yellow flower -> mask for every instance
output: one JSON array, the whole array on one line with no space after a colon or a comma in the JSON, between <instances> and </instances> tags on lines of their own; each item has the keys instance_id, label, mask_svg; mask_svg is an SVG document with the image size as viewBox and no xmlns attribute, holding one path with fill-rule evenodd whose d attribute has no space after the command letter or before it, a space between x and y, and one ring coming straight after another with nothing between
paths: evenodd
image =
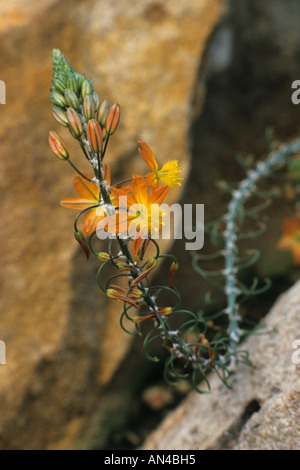
<instances>
[{"instance_id":1,"label":"yellow flower","mask_svg":"<svg viewBox=\"0 0 300 470\"><path fill-rule=\"evenodd\" d=\"M144 142L138 141L140 146L139 151L142 157L152 171L146 175L146 179L149 185L152 189L156 189L159 185L160 181L161 182L171 188L177 185L181 187L181 182L180 182L183 178L180 177L181 171L178 166L178 160L173 160L169 161L163 165L161 169L159 169L158 164L155 158L153 153L148 145Z\"/></svg>"},{"instance_id":2,"label":"yellow flower","mask_svg":"<svg viewBox=\"0 0 300 470\"><path fill-rule=\"evenodd\" d=\"M147 239L154 232L158 233L162 229L164 212L159 208L167 194L169 189L166 185L160 187L153 191L149 192L149 185L142 176L137 175L133 175L133 179L132 186L126 190L112 187L111 192L114 199L114 204L120 208L115 215L104 218L101 222L98 227L115 234L122 234L127 235L130 231L130 235L134 239L133 246L133 252L135 258L141 246L143 239Z\"/></svg>"}]
</instances>

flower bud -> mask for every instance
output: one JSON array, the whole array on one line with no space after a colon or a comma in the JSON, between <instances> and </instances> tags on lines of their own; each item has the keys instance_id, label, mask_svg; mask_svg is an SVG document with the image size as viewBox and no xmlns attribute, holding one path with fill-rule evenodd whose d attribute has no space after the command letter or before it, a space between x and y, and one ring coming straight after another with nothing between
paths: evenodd
<instances>
[{"instance_id":1,"label":"flower bud","mask_svg":"<svg viewBox=\"0 0 300 470\"><path fill-rule=\"evenodd\" d=\"M61 78L54 78L52 82L55 88L59 93L64 94L64 91L66 87L66 81L60 77Z\"/></svg>"},{"instance_id":2,"label":"flower bud","mask_svg":"<svg viewBox=\"0 0 300 470\"><path fill-rule=\"evenodd\" d=\"M157 263L157 259L155 258L150 258L144 267L142 273L136 278L131 282L131 287L133 287L137 285L145 278L149 275L152 270L156 267Z\"/></svg>"},{"instance_id":3,"label":"flower bud","mask_svg":"<svg viewBox=\"0 0 300 470\"><path fill-rule=\"evenodd\" d=\"M113 135L117 128L119 123L120 115L120 107L118 104L114 104L111 108L107 118L105 127L108 135Z\"/></svg>"},{"instance_id":4,"label":"flower bud","mask_svg":"<svg viewBox=\"0 0 300 470\"><path fill-rule=\"evenodd\" d=\"M50 101L57 106L64 108L66 107L66 102L64 96L56 90L53 90L49 97Z\"/></svg>"},{"instance_id":5,"label":"flower bud","mask_svg":"<svg viewBox=\"0 0 300 470\"><path fill-rule=\"evenodd\" d=\"M65 111L64 111L60 108L56 106L53 106L52 113L55 120L61 125L65 127L68 127L69 125L67 115Z\"/></svg>"},{"instance_id":6,"label":"flower bud","mask_svg":"<svg viewBox=\"0 0 300 470\"><path fill-rule=\"evenodd\" d=\"M75 239L77 240L84 252L87 258L88 259L90 255L90 252L88 244L86 240L85 239L83 232L79 230L80 231L75 231L74 234Z\"/></svg>"},{"instance_id":7,"label":"flower bud","mask_svg":"<svg viewBox=\"0 0 300 470\"><path fill-rule=\"evenodd\" d=\"M84 79L82 84L81 91L82 99L84 99L86 95L94 93L93 92L93 86L91 82L91 81L92 80Z\"/></svg>"},{"instance_id":8,"label":"flower bud","mask_svg":"<svg viewBox=\"0 0 300 470\"><path fill-rule=\"evenodd\" d=\"M74 109L70 107L70 108L67 109L67 116L71 133L75 138L79 138L83 133L83 129L81 121L79 116Z\"/></svg>"},{"instance_id":9,"label":"flower bud","mask_svg":"<svg viewBox=\"0 0 300 470\"><path fill-rule=\"evenodd\" d=\"M94 90L92 95L93 97L95 108L95 112L97 112L100 106L100 99L98 93Z\"/></svg>"},{"instance_id":10,"label":"flower bud","mask_svg":"<svg viewBox=\"0 0 300 470\"><path fill-rule=\"evenodd\" d=\"M102 137L104 143L107 137L107 133L105 127L103 127L102 130Z\"/></svg>"},{"instance_id":11,"label":"flower bud","mask_svg":"<svg viewBox=\"0 0 300 470\"><path fill-rule=\"evenodd\" d=\"M95 106L93 98L91 94L87 94L84 99L83 106L84 114L87 120L92 119L95 117Z\"/></svg>"},{"instance_id":12,"label":"flower bud","mask_svg":"<svg viewBox=\"0 0 300 470\"><path fill-rule=\"evenodd\" d=\"M104 252L99 252L97 256L100 261L109 261L110 259L110 255L108 253Z\"/></svg>"},{"instance_id":13,"label":"flower bud","mask_svg":"<svg viewBox=\"0 0 300 470\"><path fill-rule=\"evenodd\" d=\"M166 307L162 308L159 308L159 315L166 316L170 315L171 314L173 310L172 307Z\"/></svg>"},{"instance_id":14,"label":"flower bud","mask_svg":"<svg viewBox=\"0 0 300 470\"><path fill-rule=\"evenodd\" d=\"M176 290L176 288L173 282L173 279L174 275L178 269L178 263L177 261L173 261L170 267L170 268L168 276L168 283L171 288Z\"/></svg>"},{"instance_id":15,"label":"flower bud","mask_svg":"<svg viewBox=\"0 0 300 470\"><path fill-rule=\"evenodd\" d=\"M63 160L67 160L69 157L69 153L63 140L59 137L57 133L53 131L49 131L49 141L50 147L53 152L59 159Z\"/></svg>"},{"instance_id":16,"label":"flower bud","mask_svg":"<svg viewBox=\"0 0 300 470\"><path fill-rule=\"evenodd\" d=\"M116 289L107 289L106 292L107 296L112 299L128 303L129 304L134 308L138 310L138 306L136 305L135 301L118 292Z\"/></svg>"},{"instance_id":17,"label":"flower bud","mask_svg":"<svg viewBox=\"0 0 300 470\"><path fill-rule=\"evenodd\" d=\"M87 127L87 138L94 153L100 154L102 149L102 140L103 142L101 128L98 122L94 119L90 119L88 122Z\"/></svg>"},{"instance_id":18,"label":"flower bud","mask_svg":"<svg viewBox=\"0 0 300 470\"><path fill-rule=\"evenodd\" d=\"M67 106L68 106L76 110L77 110L79 106L79 102L75 92L68 88L65 90L65 94L64 94Z\"/></svg>"},{"instance_id":19,"label":"flower bud","mask_svg":"<svg viewBox=\"0 0 300 470\"><path fill-rule=\"evenodd\" d=\"M69 76L67 80L67 88L71 90L75 93L77 93L79 88L79 84L75 77L73 76Z\"/></svg>"},{"instance_id":20,"label":"flower bud","mask_svg":"<svg viewBox=\"0 0 300 470\"><path fill-rule=\"evenodd\" d=\"M85 75L80 73L76 71L75 71L74 75L78 85L78 90L81 89L83 82L85 79Z\"/></svg>"},{"instance_id":21,"label":"flower bud","mask_svg":"<svg viewBox=\"0 0 300 470\"><path fill-rule=\"evenodd\" d=\"M99 110L98 117L98 121L99 123L102 127L105 126L107 117L109 112L109 103L107 99L105 99L102 103Z\"/></svg>"}]
</instances>

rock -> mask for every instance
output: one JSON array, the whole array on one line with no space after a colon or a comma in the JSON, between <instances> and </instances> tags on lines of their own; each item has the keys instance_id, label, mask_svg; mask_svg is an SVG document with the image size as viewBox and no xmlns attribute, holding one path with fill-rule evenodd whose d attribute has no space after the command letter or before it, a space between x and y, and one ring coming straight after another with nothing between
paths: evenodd
<instances>
[{"instance_id":1,"label":"rock","mask_svg":"<svg viewBox=\"0 0 300 470\"><path fill-rule=\"evenodd\" d=\"M175 411L170 413L162 424L148 437L142 449L155 450L195 450L218 449L251 450L300 450L300 409L299 405L300 389L300 366L293 363L293 342L300 338L297 327L300 309L300 280L286 294L282 295L266 318L266 327L273 333L257 336L253 335L242 345L242 349L248 351L256 369L242 365L238 365L233 376L234 388L229 391L214 373L210 376L211 391L210 395L201 395L193 391Z\"/></svg>"},{"instance_id":2,"label":"rock","mask_svg":"<svg viewBox=\"0 0 300 470\"><path fill-rule=\"evenodd\" d=\"M72 194L73 171L54 158L48 146L47 138L49 129L64 133L53 121L48 96L52 73L50 59L51 48L60 48L74 67L92 77L101 97L120 102L122 110L120 129L113 140L109 157L116 178L142 168L137 149L137 140L146 140L162 163L170 158L182 161L184 176L188 173L190 156L186 137L190 112L190 103L196 72L208 37L221 14L221 0L208 0L155 2L151 0L123 2L112 0L80 2L49 0L45 2L14 0L0 5L1 79L6 83L6 104L1 106L1 126L0 133L2 164L0 182L3 195L1 209L1 272L2 290L1 294L0 339L6 343L7 364L0 366L0 398L1 406L0 449L30 449L75 448L83 446L84 436L91 434L91 422L98 413L109 410L105 403L114 403L116 409L122 406L123 384L115 393L114 398L103 388L111 379L128 349L131 338L121 331L119 325L120 308L118 303L108 303L96 284L97 263L85 261L72 237L73 214L58 206L59 200ZM70 144L76 163L80 164L81 158L75 144ZM95 433L100 435L97 442L102 442L104 433L95 423Z\"/></svg>"},{"instance_id":3,"label":"rock","mask_svg":"<svg viewBox=\"0 0 300 470\"><path fill-rule=\"evenodd\" d=\"M235 159L235 154L252 155L258 160L264 158L269 151L269 146L266 137L267 128L273 127L275 139L286 142L299 136L299 121L300 105L296 106L291 102L293 80L300 78L299 46L300 42L300 31L297 24L300 13L300 3L296 0L270 0L262 2L258 0L231 0L229 4L228 12L219 23L209 41L203 62L198 72L192 104L192 118L189 134L192 157L191 165L192 169L182 199L182 203L202 203L205 207L205 222L213 220L219 210L223 209L228 199L225 194L214 186L216 181L223 180L235 184L243 178L245 173ZM281 223L288 211L294 211L283 198L276 198L272 206L268 211L268 229L263 237L256 238L252 245L248 240L246 248L252 247L259 248L262 254L260 261L254 268L258 277L274 277L274 297L289 287L289 275L291 267L291 257L286 253L279 253L275 246L281 235ZM180 269L176 275L177 284L184 286L181 290L182 306L197 311L201 305L204 293L212 287L191 273L183 240L176 240L173 246L173 252L178 257ZM282 185L272 179L260 187L269 189L278 185L282 189ZM204 250L209 250L209 237L205 236ZM210 270L216 270L222 266L214 266L210 263ZM203 100L203 89L206 95Z\"/></svg>"}]
</instances>

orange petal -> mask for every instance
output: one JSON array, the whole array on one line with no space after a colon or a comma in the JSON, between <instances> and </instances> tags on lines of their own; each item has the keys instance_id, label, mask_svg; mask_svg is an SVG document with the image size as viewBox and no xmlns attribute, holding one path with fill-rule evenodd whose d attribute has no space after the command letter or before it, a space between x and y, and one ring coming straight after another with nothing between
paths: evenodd
<instances>
[{"instance_id":1,"label":"orange petal","mask_svg":"<svg viewBox=\"0 0 300 470\"><path fill-rule=\"evenodd\" d=\"M104 218L100 222L98 228L101 228L110 233L117 234L127 234L128 225L131 219L128 217L128 213L126 212L118 212L117 214L112 216L108 216Z\"/></svg>"},{"instance_id":2,"label":"orange petal","mask_svg":"<svg viewBox=\"0 0 300 470\"><path fill-rule=\"evenodd\" d=\"M282 226L283 231L284 235L293 235L296 231L300 229L300 218L296 215L290 218L284 219Z\"/></svg>"},{"instance_id":3,"label":"orange petal","mask_svg":"<svg viewBox=\"0 0 300 470\"><path fill-rule=\"evenodd\" d=\"M77 175L74 179L73 185L75 190L80 197L84 199L87 199L91 201L98 202L99 200L99 189L96 183L87 181L82 177Z\"/></svg>"},{"instance_id":4,"label":"orange petal","mask_svg":"<svg viewBox=\"0 0 300 470\"><path fill-rule=\"evenodd\" d=\"M138 144L143 148L138 148L139 152L146 163L152 171L156 170L158 169L158 165L155 158L153 153L150 148L145 142L139 141L138 140Z\"/></svg>"},{"instance_id":5,"label":"orange petal","mask_svg":"<svg viewBox=\"0 0 300 470\"><path fill-rule=\"evenodd\" d=\"M103 208L97 207L99 208L95 208L92 210L85 216L83 224L83 231L86 235L90 236L97 228L97 226L106 216L107 215L107 211Z\"/></svg>"},{"instance_id":6,"label":"orange petal","mask_svg":"<svg viewBox=\"0 0 300 470\"><path fill-rule=\"evenodd\" d=\"M116 188L112 187L111 190L111 194L119 201L120 201L121 206L124 207L126 206L128 208L136 203L132 195L129 194L123 190L119 188ZM125 206L125 202L126 200L126 204ZM114 205L118 205L116 204L114 203ZM127 201L126 199L127 197Z\"/></svg>"},{"instance_id":7,"label":"orange petal","mask_svg":"<svg viewBox=\"0 0 300 470\"><path fill-rule=\"evenodd\" d=\"M167 185L163 185L165 186L162 186L153 191L149 198L149 204L158 204L160 205L166 196L169 190L169 188Z\"/></svg>"},{"instance_id":8,"label":"orange petal","mask_svg":"<svg viewBox=\"0 0 300 470\"><path fill-rule=\"evenodd\" d=\"M155 173L152 172L152 173L147 174L145 177L148 184L153 190L158 188L159 184L159 182Z\"/></svg>"},{"instance_id":9,"label":"orange petal","mask_svg":"<svg viewBox=\"0 0 300 470\"><path fill-rule=\"evenodd\" d=\"M128 182L130 183L124 183L121 187L120 185L120 190L121 190L127 193L127 194L131 194L132 192L132 182Z\"/></svg>"},{"instance_id":10,"label":"orange petal","mask_svg":"<svg viewBox=\"0 0 300 470\"><path fill-rule=\"evenodd\" d=\"M95 201L92 201L88 199L85 199L73 197L74 198L67 198L61 201L60 205L67 208L78 210L83 210L91 206L95 205Z\"/></svg>"},{"instance_id":11,"label":"orange petal","mask_svg":"<svg viewBox=\"0 0 300 470\"><path fill-rule=\"evenodd\" d=\"M148 205L149 196L148 189L149 187L147 183L143 177L138 175L133 175L132 189L132 193L136 203L142 204L146 206Z\"/></svg>"},{"instance_id":12,"label":"orange petal","mask_svg":"<svg viewBox=\"0 0 300 470\"><path fill-rule=\"evenodd\" d=\"M143 240L143 238L138 237L133 240L133 250L134 260L137 260L138 256L138 254L141 244Z\"/></svg>"}]
</instances>

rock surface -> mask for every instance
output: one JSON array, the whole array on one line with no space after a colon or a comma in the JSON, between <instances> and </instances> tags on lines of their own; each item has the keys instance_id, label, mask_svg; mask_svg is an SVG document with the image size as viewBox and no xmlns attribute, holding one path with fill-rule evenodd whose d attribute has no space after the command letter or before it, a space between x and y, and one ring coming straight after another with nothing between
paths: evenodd
<instances>
[{"instance_id":1,"label":"rock surface","mask_svg":"<svg viewBox=\"0 0 300 470\"><path fill-rule=\"evenodd\" d=\"M2 167L0 177L2 200L1 209L1 296L0 339L6 342L7 364L0 367L0 449L17 449L77 448L85 445L77 440L87 433L95 410L105 409L107 401L120 407L121 387L110 400L103 398L103 385L109 381L128 348L130 338L119 329L119 304L108 304L96 285L96 263L87 263L73 240L72 232L73 214L59 207L58 202L63 198L72 195L72 171L51 155L47 140L49 128L61 132L52 119L48 96L51 79L50 51L54 48L60 48L74 67L92 77L101 97L121 103L122 117L120 128L113 141L110 156L116 178L133 170L140 171L136 140L146 140L162 163L169 158L178 159L183 163L184 176L188 173L190 158L186 139L190 109L190 101L197 69L208 37L221 13L221 2L217 0L170 1L155 2L151 0L123 2L117 0L59 1L55 0L35 1L14 0L0 4L1 78L6 84L6 104L0 107L1 119L0 134Z\"/></svg>"},{"instance_id":2,"label":"rock surface","mask_svg":"<svg viewBox=\"0 0 300 470\"><path fill-rule=\"evenodd\" d=\"M266 129L273 128L275 138L284 142L299 137L299 124L300 106L295 106L291 101L293 81L300 78L300 30L298 26L298 20L300 16L300 2L296 0L231 0L229 9L210 39L205 55L205 59L199 68L193 101L193 117L189 133L190 137L192 158L191 165L192 169L183 198L183 203L203 203L205 207L205 222L215 218L216 208L222 209L228 199L224 192L218 191L214 185L216 181L223 180L234 184L244 177L244 172L236 160L235 155L251 155L256 159L263 159L269 151ZM287 283L292 259L277 250L276 243L281 235L281 220L293 211L293 207L288 207L284 198L277 198L268 212L268 229L265 235L256 239L253 245L248 245L260 248L262 256L255 268L257 276L262 278L269 277L274 278L273 298L292 284ZM206 290L211 288L198 277L190 274L190 267L186 260L186 254L182 240L176 240L172 250L178 256L180 268L176 276L178 284L185 285L181 292L183 306L193 310L199 308L199 299ZM278 182L272 180L267 182L266 189L275 186ZM265 315L271 305L264 306L260 303ZM205 238L205 250L209 244L208 236ZM203 89L207 90L203 102Z\"/></svg>"},{"instance_id":3,"label":"rock surface","mask_svg":"<svg viewBox=\"0 0 300 470\"><path fill-rule=\"evenodd\" d=\"M228 390L214 374L209 378L212 390L209 395L202 395L192 392L178 408L170 414L154 433L148 437L142 448L153 450L197 450L217 449L252 450L300 450L300 366L293 363L292 356L295 351L292 347L294 341L300 338L300 331L294 326L298 324L300 309L300 282L297 282L286 294L282 295L266 318L267 328L275 331L266 335L250 337L243 345L243 349L249 351L251 359L257 368L253 369L246 366L238 366L232 378L234 382L234 390Z\"/></svg>"}]
</instances>

